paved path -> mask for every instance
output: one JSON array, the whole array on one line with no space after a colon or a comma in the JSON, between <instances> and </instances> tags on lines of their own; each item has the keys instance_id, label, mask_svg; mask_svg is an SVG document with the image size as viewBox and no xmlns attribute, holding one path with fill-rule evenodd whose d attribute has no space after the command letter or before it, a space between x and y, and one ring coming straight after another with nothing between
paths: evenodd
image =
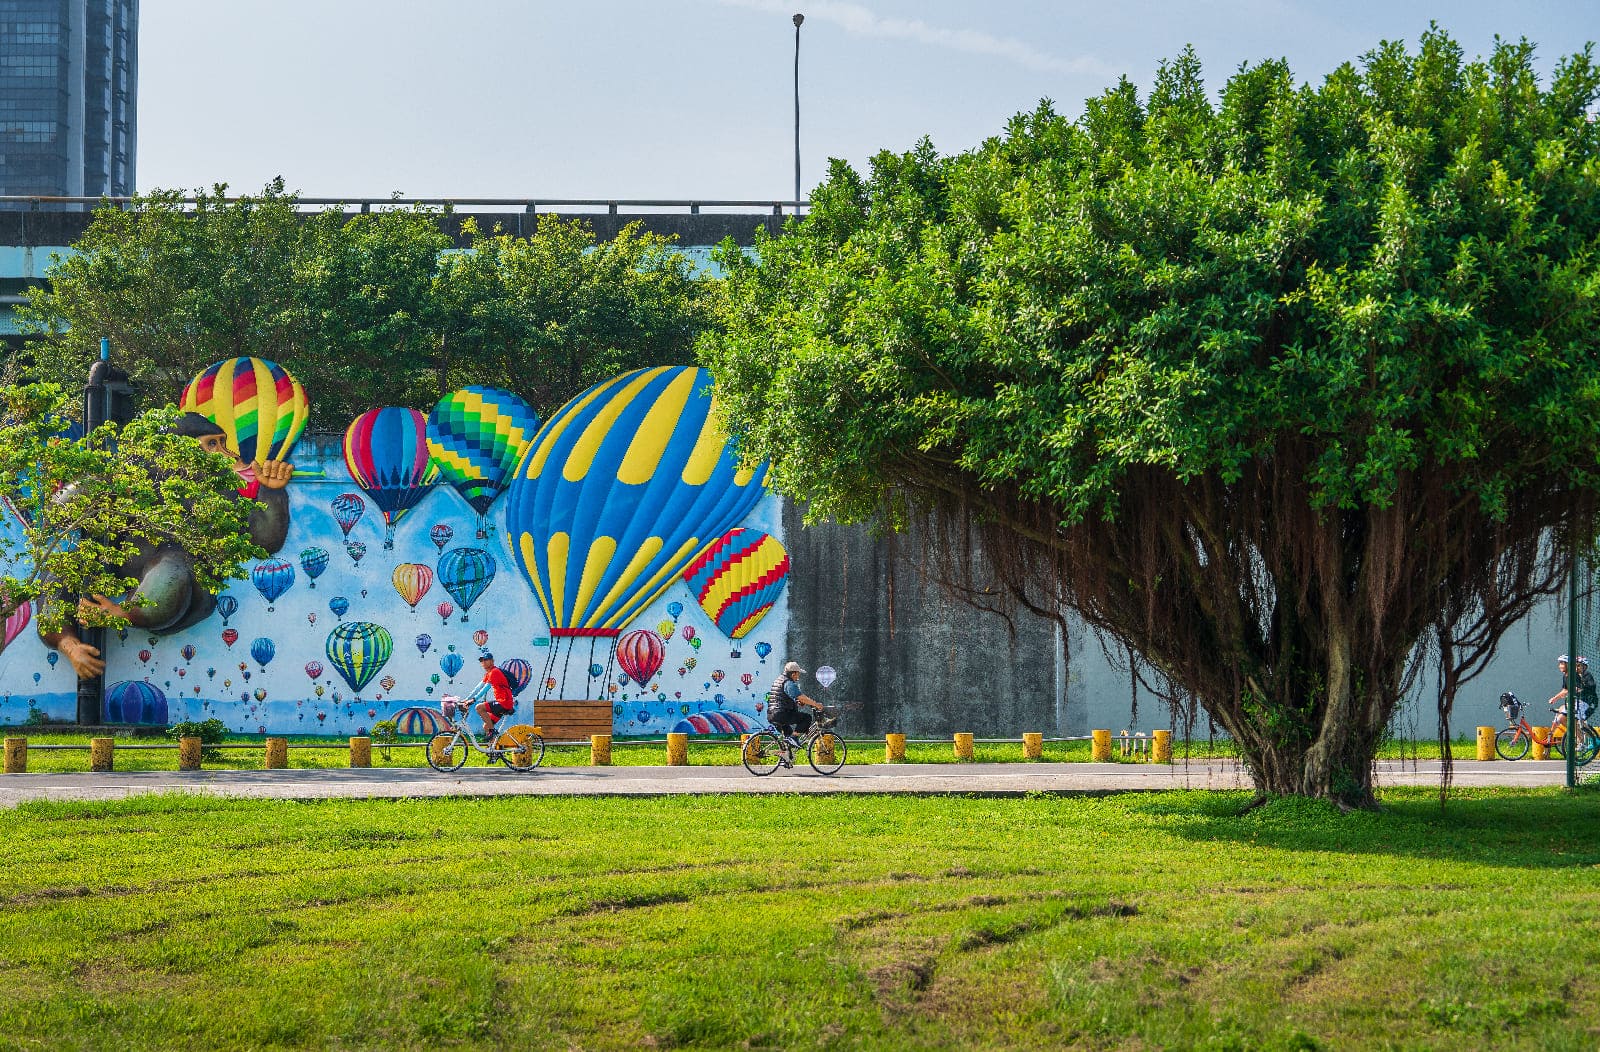
<instances>
[{"instance_id":1,"label":"paved path","mask_svg":"<svg viewBox=\"0 0 1600 1052\"><path fill-rule=\"evenodd\" d=\"M719 766L659 767L554 767L523 775L500 768L470 768L447 775L424 769L224 771L0 775L0 808L31 800L101 800L172 791L239 797L293 799L532 795L626 796L737 793L878 793L1020 795L1030 792L1091 793L1189 788L1202 789L1248 789L1249 781L1235 761L1169 766L1082 763L853 765L828 778L802 768L759 779L738 768ZM1564 783L1563 761L1457 761L1454 780L1457 786L1552 786ZM1438 785L1437 761L1379 762L1377 775L1380 785Z\"/></svg>"}]
</instances>

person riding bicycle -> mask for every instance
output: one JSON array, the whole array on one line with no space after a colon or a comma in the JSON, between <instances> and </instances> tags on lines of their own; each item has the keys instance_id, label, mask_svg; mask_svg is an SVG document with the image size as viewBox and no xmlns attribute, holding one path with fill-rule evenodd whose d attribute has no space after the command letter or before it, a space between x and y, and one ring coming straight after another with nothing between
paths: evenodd
<instances>
[{"instance_id":1,"label":"person riding bicycle","mask_svg":"<svg viewBox=\"0 0 1600 1052\"><path fill-rule=\"evenodd\" d=\"M1578 695L1576 709L1579 720L1588 721L1597 699L1597 690L1595 678L1588 670L1587 657L1579 656L1576 661ZM1567 654L1558 657L1558 665L1562 678L1562 688L1548 703L1554 706L1568 698ZM1552 721L1550 736L1553 742L1560 735L1561 729L1565 727L1568 707L1563 705L1557 709Z\"/></svg>"},{"instance_id":2,"label":"person riding bicycle","mask_svg":"<svg viewBox=\"0 0 1600 1052\"><path fill-rule=\"evenodd\" d=\"M800 689L799 678L805 671L797 662L790 661L785 664L782 675L774 682L767 695L767 711L769 720L792 748L799 748L798 735L806 732L811 726L812 716L801 711L801 707L813 709L820 713L825 710L823 705L802 693Z\"/></svg>"},{"instance_id":3,"label":"person riding bicycle","mask_svg":"<svg viewBox=\"0 0 1600 1052\"><path fill-rule=\"evenodd\" d=\"M499 718L510 714L514 711L515 703L509 680L504 672L496 666L492 653L485 650L479 654L480 664L484 671L484 679L467 697L466 702L479 702L476 708L483 721L485 740L492 744L494 740L494 728Z\"/></svg>"}]
</instances>

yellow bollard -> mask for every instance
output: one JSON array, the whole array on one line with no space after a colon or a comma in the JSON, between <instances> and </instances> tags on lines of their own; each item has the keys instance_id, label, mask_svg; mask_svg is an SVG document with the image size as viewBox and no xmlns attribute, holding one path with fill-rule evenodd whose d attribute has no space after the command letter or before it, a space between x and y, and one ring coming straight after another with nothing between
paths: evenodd
<instances>
[{"instance_id":1,"label":"yellow bollard","mask_svg":"<svg viewBox=\"0 0 1600 1052\"><path fill-rule=\"evenodd\" d=\"M826 765L835 763L835 753L833 745L834 739L831 734L826 734L816 739L814 746L817 764Z\"/></svg>"},{"instance_id":2,"label":"yellow bollard","mask_svg":"<svg viewBox=\"0 0 1600 1052\"><path fill-rule=\"evenodd\" d=\"M109 737L95 737L90 739L90 771L100 773L113 771L113 761L114 739Z\"/></svg>"},{"instance_id":3,"label":"yellow bollard","mask_svg":"<svg viewBox=\"0 0 1600 1052\"><path fill-rule=\"evenodd\" d=\"M611 750L612 736L608 734L592 734L591 739L591 753L590 766L608 766L612 764L612 755Z\"/></svg>"},{"instance_id":4,"label":"yellow bollard","mask_svg":"<svg viewBox=\"0 0 1600 1052\"><path fill-rule=\"evenodd\" d=\"M1548 759L1550 748L1549 742L1550 728L1545 726L1537 726L1532 728L1533 733L1532 752L1532 760L1543 760Z\"/></svg>"},{"instance_id":5,"label":"yellow bollard","mask_svg":"<svg viewBox=\"0 0 1600 1052\"><path fill-rule=\"evenodd\" d=\"M1022 734L1024 760L1036 761L1042 759L1042 746L1043 738L1042 733L1034 732L1026 732Z\"/></svg>"},{"instance_id":6,"label":"yellow bollard","mask_svg":"<svg viewBox=\"0 0 1600 1052\"><path fill-rule=\"evenodd\" d=\"M353 736L349 739L350 763L350 768L368 768L372 767L371 746L371 738L366 736Z\"/></svg>"},{"instance_id":7,"label":"yellow bollard","mask_svg":"<svg viewBox=\"0 0 1600 1052\"><path fill-rule=\"evenodd\" d=\"M1495 751L1496 729L1491 726L1477 726L1476 759L1480 761L1490 761L1495 759Z\"/></svg>"},{"instance_id":8,"label":"yellow bollard","mask_svg":"<svg viewBox=\"0 0 1600 1052\"><path fill-rule=\"evenodd\" d=\"M667 737L667 759L668 765L677 766L687 765L688 734L680 732L668 732Z\"/></svg>"},{"instance_id":9,"label":"yellow bollard","mask_svg":"<svg viewBox=\"0 0 1600 1052\"><path fill-rule=\"evenodd\" d=\"M279 737L268 737L265 743L264 769L287 769L287 739Z\"/></svg>"},{"instance_id":10,"label":"yellow bollard","mask_svg":"<svg viewBox=\"0 0 1600 1052\"><path fill-rule=\"evenodd\" d=\"M201 766L201 754L202 740L196 736L184 736L179 739L179 771L198 771Z\"/></svg>"},{"instance_id":11,"label":"yellow bollard","mask_svg":"<svg viewBox=\"0 0 1600 1052\"><path fill-rule=\"evenodd\" d=\"M1097 729L1092 731L1092 762L1111 762L1111 733L1109 729Z\"/></svg>"},{"instance_id":12,"label":"yellow bollard","mask_svg":"<svg viewBox=\"0 0 1600 1052\"><path fill-rule=\"evenodd\" d=\"M906 738L904 734L896 733L885 734L886 746L886 762L891 763L905 762Z\"/></svg>"},{"instance_id":13,"label":"yellow bollard","mask_svg":"<svg viewBox=\"0 0 1600 1052\"><path fill-rule=\"evenodd\" d=\"M27 767L27 739L23 737L7 737L4 741L4 774L15 774L26 773Z\"/></svg>"},{"instance_id":14,"label":"yellow bollard","mask_svg":"<svg viewBox=\"0 0 1600 1052\"><path fill-rule=\"evenodd\" d=\"M954 751L957 761L973 761L973 737L972 733L959 732L954 735Z\"/></svg>"},{"instance_id":15,"label":"yellow bollard","mask_svg":"<svg viewBox=\"0 0 1600 1052\"><path fill-rule=\"evenodd\" d=\"M1171 730L1155 730L1153 738L1151 760L1156 763L1170 763L1172 759Z\"/></svg>"}]
</instances>

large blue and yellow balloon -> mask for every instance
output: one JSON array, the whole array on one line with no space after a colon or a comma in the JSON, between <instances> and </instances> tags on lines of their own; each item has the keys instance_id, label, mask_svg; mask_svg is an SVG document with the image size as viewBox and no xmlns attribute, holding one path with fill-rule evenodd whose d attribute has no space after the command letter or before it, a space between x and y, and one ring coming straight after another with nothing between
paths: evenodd
<instances>
[{"instance_id":1,"label":"large blue and yellow balloon","mask_svg":"<svg viewBox=\"0 0 1600 1052\"><path fill-rule=\"evenodd\" d=\"M533 587L554 636L614 637L668 588L703 548L747 516L762 497L766 466L741 469L717 416L710 372L692 367L664 367L630 372L593 387L564 406L537 435L509 488L506 524L520 569Z\"/></svg>"},{"instance_id":2,"label":"large blue and yellow balloon","mask_svg":"<svg viewBox=\"0 0 1600 1052\"><path fill-rule=\"evenodd\" d=\"M427 450L444 478L483 519L492 503L508 485L538 429L537 415L525 401L510 392L488 387L472 386L445 395L428 414L426 425Z\"/></svg>"}]
</instances>

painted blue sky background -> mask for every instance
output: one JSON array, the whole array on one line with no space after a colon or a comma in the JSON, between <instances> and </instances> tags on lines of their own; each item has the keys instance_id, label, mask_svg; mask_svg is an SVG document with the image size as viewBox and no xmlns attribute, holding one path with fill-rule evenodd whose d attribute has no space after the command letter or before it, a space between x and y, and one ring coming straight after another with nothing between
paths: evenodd
<instances>
[{"instance_id":1,"label":"painted blue sky background","mask_svg":"<svg viewBox=\"0 0 1600 1052\"><path fill-rule=\"evenodd\" d=\"M905 149L925 134L944 152L964 149L999 131L1009 116L1049 96L1069 115L1123 73L1147 89L1159 61L1194 43L1215 86L1243 61L1285 56L1299 76L1313 81L1387 37L1413 41L1435 19L1474 55L1490 49L1495 34L1537 42L1543 69L1600 35L1600 8L1589 2L1408 2L1268 0L1169 0L1161 2L878 0L856 3L797 0L454 0L147 0L142 4L138 178L141 190L228 182L237 190L256 189L277 173L307 196L419 196L788 198L793 188L793 11L803 11L801 71L803 185L814 186L830 156L861 166L879 148Z\"/></svg>"}]
</instances>

